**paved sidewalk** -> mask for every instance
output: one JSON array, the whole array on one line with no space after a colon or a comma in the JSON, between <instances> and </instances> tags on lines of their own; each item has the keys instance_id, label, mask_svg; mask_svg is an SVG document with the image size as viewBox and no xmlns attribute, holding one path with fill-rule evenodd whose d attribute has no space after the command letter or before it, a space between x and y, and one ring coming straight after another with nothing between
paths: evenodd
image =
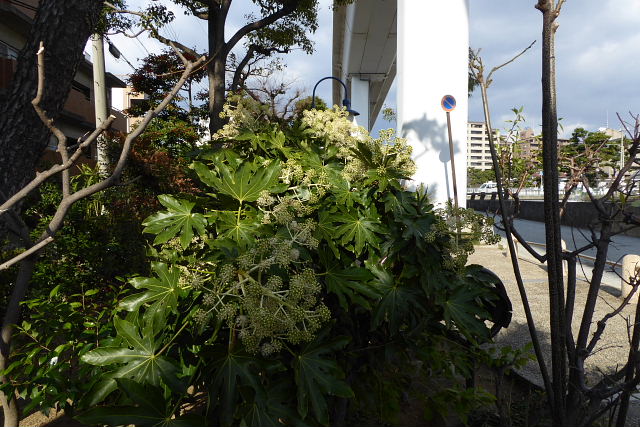
<instances>
[{"instance_id":1,"label":"paved sidewalk","mask_svg":"<svg viewBox=\"0 0 640 427\"><path fill-rule=\"evenodd\" d=\"M522 304L507 249L498 244L497 246L478 246L469 259L469 263L480 264L490 269L503 280L513 306L513 316L510 326L500 332L497 338L498 343L508 344L517 349L531 341ZM624 308L620 314L610 319L593 355L586 360L586 366L589 381L597 381L601 376L601 372L611 372L627 360L629 348L629 336L627 328L627 321L631 323L635 309L635 303ZM527 259L520 259L520 267L529 302L540 339L543 353L547 355L546 361L550 373L550 340L548 291L546 266L535 261ZM622 300L617 295L617 290L607 289L613 293L601 291L596 306L591 333L595 330L595 323L619 306ZM575 336L577 335L588 288L587 282L579 281L577 285L575 306L572 326ZM537 362L533 360L518 373L534 383L543 386ZM640 417L640 408L631 399L633 406L628 424L636 426Z\"/></svg>"}]
</instances>

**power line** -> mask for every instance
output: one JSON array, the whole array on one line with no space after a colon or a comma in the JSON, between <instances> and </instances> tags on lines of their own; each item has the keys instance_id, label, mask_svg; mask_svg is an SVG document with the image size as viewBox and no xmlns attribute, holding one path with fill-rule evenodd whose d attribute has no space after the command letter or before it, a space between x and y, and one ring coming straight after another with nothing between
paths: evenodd
<instances>
[{"instance_id":1,"label":"power line","mask_svg":"<svg viewBox=\"0 0 640 427\"><path fill-rule=\"evenodd\" d=\"M148 55L150 55L150 51L147 48L142 42L139 38L139 35L135 37L135 40L141 45Z\"/></svg>"},{"instance_id":2,"label":"power line","mask_svg":"<svg viewBox=\"0 0 640 427\"><path fill-rule=\"evenodd\" d=\"M105 40L106 40L109 46L109 51L116 59L120 59L121 58L134 70L136 70L136 68L122 53L113 43L109 38L105 36Z\"/></svg>"}]
</instances>

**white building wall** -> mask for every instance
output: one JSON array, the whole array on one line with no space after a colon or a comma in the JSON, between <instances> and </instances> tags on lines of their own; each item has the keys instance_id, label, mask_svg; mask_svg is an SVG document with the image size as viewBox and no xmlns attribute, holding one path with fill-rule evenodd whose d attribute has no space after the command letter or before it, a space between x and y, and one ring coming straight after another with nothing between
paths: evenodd
<instances>
[{"instance_id":1,"label":"white building wall","mask_svg":"<svg viewBox=\"0 0 640 427\"><path fill-rule=\"evenodd\" d=\"M453 95L457 101L457 107L451 114L458 195L458 202L461 207L466 206L466 185L467 151L466 147L468 106L467 98L468 74L468 0L398 0L397 51L398 105L398 121L399 133L409 141L413 148L413 155L418 167L412 186L425 185L434 202L441 204L453 198L453 187L447 131L446 113L441 109L441 98L446 95Z\"/></svg>"}]
</instances>

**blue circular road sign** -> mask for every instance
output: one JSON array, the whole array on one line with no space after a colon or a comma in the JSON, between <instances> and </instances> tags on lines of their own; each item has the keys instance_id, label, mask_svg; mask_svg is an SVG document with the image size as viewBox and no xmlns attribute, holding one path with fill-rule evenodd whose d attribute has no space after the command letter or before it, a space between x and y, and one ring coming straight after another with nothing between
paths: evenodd
<instances>
[{"instance_id":1,"label":"blue circular road sign","mask_svg":"<svg viewBox=\"0 0 640 427\"><path fill-rule=\"evenodd\" d=\"M451 95L445 95L442 99L441 104L442 108L447 112L453 111L454 110L456 106L456 102L455 98Z\"/></svg>"}]
</instances>

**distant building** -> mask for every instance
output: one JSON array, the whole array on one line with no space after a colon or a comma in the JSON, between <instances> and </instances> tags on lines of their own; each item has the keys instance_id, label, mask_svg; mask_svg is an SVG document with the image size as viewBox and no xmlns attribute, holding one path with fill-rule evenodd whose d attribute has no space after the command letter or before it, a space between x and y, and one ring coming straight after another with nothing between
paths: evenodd
<instances>
[{"instance_id":1,"label":"distant building","mask_svg":"<svg viewBox=\"0 0 640 427\"><path fill-rule=\"evenodd\" d=\"M0 99L4 97L7 88L16 70L18 53L26 43L39 2L38 0L0 0ZM63 110L56 122L56 126L70 139L74 140L95 129L95 116L93 86L93 67L87 54L80 63L69 94ZM111 108L111 88L125 88L125 83L110 73L106 73L108 105ZM126 119L121 112L111 109L111 113L117 117L112 126L112 130L127 131ZM53 162L58 141L52 135L49 146L50 152L45 154L45 158Z\"/></svg>"},{"instance_id":2,"label":"distant building","mask_svg":"<svg viewBox=\"0 0 640 427\"><path fill-rule=\"evenodd\" d=\"M530 127L519 132L517 144L518 144L517 154L523 158L529 159L534 157L538 155L541 151L542 146L542 142L540 138L536 137L534 131Z\"/></svg>"},{"instance_id":3,"label":"distant building","mask_svg":"<svg viewBox=\"0 0 640 427\"><path fill-rule=\"evenodd\" d=\"M467 122L467 167L482 170L486 170L493 169L489 141L489 134L484 122ZM498 129L493 129L494 139L497 144L500 140L500 133Z\"/></svg>"},{"instance_id":4,"label":"distant building","mask_svg":"<svg viewBox=\"0 0 640 427\"><path fill-rule=\"evenodd\" d=\"M144 93L135 92L134 88L131 86L126 86L123 91L123 108L125 111L132 107L134 107L138 104L142 103L148 100L149 96ZM136 117L128 115L127 118L127 132L129 132L139 123L143 120L143 116Z\"/></svg>"}]
</instances>

